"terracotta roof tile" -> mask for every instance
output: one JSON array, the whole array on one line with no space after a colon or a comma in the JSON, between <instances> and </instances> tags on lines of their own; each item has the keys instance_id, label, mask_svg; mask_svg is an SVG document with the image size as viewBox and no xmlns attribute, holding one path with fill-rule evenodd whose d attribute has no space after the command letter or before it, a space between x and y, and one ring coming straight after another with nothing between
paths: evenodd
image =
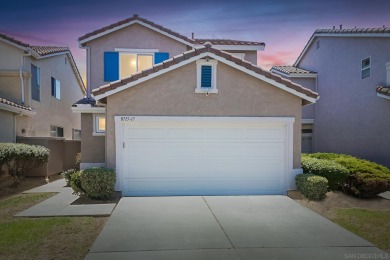
<instances>
[{"instance_id":1,"label":"terracotta roof tile","mask_svg":"<svg viewBox=\"0 0 390 260\"><path fill-rule=\"evenodd\" d=\"M195 43L198 44L202 45L206 43L206 42L210 42L213 45L244 45L261 46L265 46L265 43L263 42L245 41L240 40L224 39L194 39Z\"/></svg>"},{"instance_id":2,"label":"terracotta roof tile","mask_svg":"<svg viewBox=\"0 0 390 260\"><path fill-rule=\"evenodd\" d=\"M30 112L36 111L33 108L19 104L16 103L1 97L0 98L0 103L8 105L13 107L22 109L28 111L32 111Z\"/></svg>"},{"instance_id":3,"label":"terracotta roof tile","mask_svg":"<svg viewBox=\"0 0 390 260\"><path fill-rule=\"evenodd\" d=\"M92 106L93 107L103 107L103 105L100 105L102 104L96 102L96 100L91 97L89 98L85 97L79 100L71 106L74 107L75 107L79 104L88 104Z\"/></svg>"},{"instance_id":4,"label":"terracotta roof tile","mask_svg":"<svg viewBox=\"0 0 390 260\"><path fill-rule=\"evenodd\" d=\"M390 86L387 87L379 86L376 88L376 92L379 94L386 95L386 96L390 96Z\"/></svg>"},{"instance_id":5,"label":"terracotta roof tile","mask_svg":"<svg viewBox=\"0 0 390 260\"><path fill-rule=\"evenodd\" d=\"M21 41L6 35L2 34L0 34L0 38L2 38L18 45L25 47L29 47L29 44L25 43Z\"/></svg>"},{"instance_id":6,"label":"terracotta roof tile","mask_svg":"<svg viewBox=\"0 0 390 260\"><path fill-rule=\"evenodd\" d=\"M359 28L339 29L318 29L313 33L316 34L348 34L365 33L369 33L367 34L374 33L390 33L390 27L381 27L379 28Z\"/></svg>"},{"instance_id":7,"label":"terracotta roof tile","mask_svg":"<svg viewBox=\"0 0 390 260\"><path fill-rule=\"evenodd\" d=\"M273 66L271 70L276 70L285 74L315 74L317 73L307 70L292 66Z\"/></svg>"},{"instance_id":8,"label":"terracotta roof tile","mask_svg":"<svg viewBox=\"0 0 390 260\"><path fill-rule=\"evenodd\" d=\"M31 49L37 53L41 56L45 56L51 54L66 52L70 51L71 50L67 47L46 46L45 46L31 46Z\"/></svg>"}]
</instances>

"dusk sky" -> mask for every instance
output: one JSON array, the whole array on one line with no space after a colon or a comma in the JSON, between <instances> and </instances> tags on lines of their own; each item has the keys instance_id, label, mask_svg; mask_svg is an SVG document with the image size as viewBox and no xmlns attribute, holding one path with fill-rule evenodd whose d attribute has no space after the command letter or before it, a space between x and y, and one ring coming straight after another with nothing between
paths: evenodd
<instances>
[{"instance_id":1,"label":"dusk sky","mask_svg":"<svg viewBox=\"0 0 390 260\"><path fill-rule=\"evenodd\" d=\"M189 37L193 31L196 38L218 38L257 41L265 42L266 46L264 51L259 52L258 60L261 67L268 69L273 65L290 65L294 62L314 31L319 28L331 28L342 24L344 28L358 28L390 26L390 0L328 0L324 1L306 0L285 0L281 1L271 0L248 1L242 0L231 1L227 0L222 1L200 0L191 1L181 0L156 1L150 0L51 0L17 1L2 0L0 4L0 32L26 42L33 45L43 45L66 46L70 47L84 79L85 79L85 50L78 48L77 38L87 33L131 16L136 13L142 17Z\"/></svg>"}]
</instances>

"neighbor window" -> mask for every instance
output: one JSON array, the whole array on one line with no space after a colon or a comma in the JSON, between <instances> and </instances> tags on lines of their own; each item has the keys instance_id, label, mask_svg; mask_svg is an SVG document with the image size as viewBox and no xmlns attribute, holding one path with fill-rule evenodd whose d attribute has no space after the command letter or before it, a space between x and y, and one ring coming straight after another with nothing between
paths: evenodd
<instances>
[{"instance_id":1,"label":"neighbor window","mask_svg":"<svg viewBox=\"0 0 390 260\"><path fill-rule=\"evenodd\" d=\"M218 93L217 87L216 84L216 76L217 62L216 60L208 59L199 59L201 60L197 60L197 86L195 90L196 93Z\"/></svg>"},{"instance_id":2,"label":"neighbor window","mask_svg":"<svg viewBox=\"0 0 390 260\"><path fill-rule=\"evenodd\" d=\"M148 54L128 53L120 53L120 78L123 78L128 77L132 74L145 69L149 68L153 66L153 54Z\"/></svg>"},{"instance_id":3,"label":"neighbor window","mask_svg":"<svg viewBox=\"0 0 390 260\"><path fill-rule=\"evenodd\" d=\"M50 136L55 137L64 137L64 129L61 127L55 126L51 126L50 129Z\"/></svg>"},{"instance_id":4,"label":"neighbor window","mask_svg":"<svg viewBox=\"0 0 390 260\"><path fill-rule=\"evenodd\" d=\"M31 97L33 100L40 101L40 68L36 67L35 65L31 64Z\"/></svg>"},{"instance_id":5,"label":"neighbor window","mask_svg":"<svg viewBox=\"0 0 390 260\"><path fill-rule=\"evenodd\" d=\"M52 77L51 80L51 88L52 96L55 97L55 98L60 100L61 98L61 92L60 81Z\"/></svg>"},{"instance_id":6,"label":"neighbor window","mask_svg":"<svg viewBox=\"0 0 390 260\"><path fill-rule=\"evenodd\" d=\"M371 69L371 61L370 57L363 59L361 63L361 78L363 79L369 77L370 77Z\"/></svg>"},{"instance_id":7,"label":"neighbor window","mask_svg":"<svg viewBox=\"0 0 390 260\"><path fill-rule=\"evenodd\" d=\"M76 129L72 129L72 139L75 140L81 140L81 130Z\"/></svg>"},{"instance_id":8,"label":"neighbor window","mask_svg":"<svg viewBox=\"0 0 390 260\"><path fill-rule=\"evenodd\" d=\"M106 128L106 119L104 114L100 114L98 115L94 115L94 134L100 135L105 134Z\"/></svg>"}]
</instances>

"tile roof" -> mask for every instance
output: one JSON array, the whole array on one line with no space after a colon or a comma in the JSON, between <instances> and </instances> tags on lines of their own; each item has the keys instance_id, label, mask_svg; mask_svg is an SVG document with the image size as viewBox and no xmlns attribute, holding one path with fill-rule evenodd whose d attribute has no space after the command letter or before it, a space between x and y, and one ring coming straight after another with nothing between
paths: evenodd
<instances>
[{"instance_id":1,"label":"tile roof","mask_svg":"<svg viewBox=\"0 0 390 260\"><path fill-rule=\"evenodd\" d=\"M4 98L0 97L0 103L8 105L12 107L18 108L24 110L32 112L36 111L33 108L21 105L11 101Z\"/></svg>"},{"instance_id":2,"label":"tile roof","mask_svg":"<svg viewBox=\"0 0 390 260\"><path fill-rule=\"evenodd\" d=\"M89 97L85 97L79 100L71 106L74 107L78 107L76 106L80 104L85 105L91 105L93 107L105 107L99 103L97 103L95 99L91 97L87 98Z\"/></svg>"},{"instance_id":3,"label":"tile roof","mask_svg":"<svg viewBox=\"0 0 390 260\"><path fill-rule=\"evenodd\" d=\"M30 48L41 56L43 56L51 54L66 52L70 51L71 50L67 47L46 46L30 46Z\"/></svg>"},{"instance_id":4,"label":"tile roof","mask_svg":"<svg viewBox=\"0 0 390 260\"><path fill-rule=\"evenodd\" d=\"M153 27L185 41L192 45L193 44L203 44L207 42L211 42L212 44L219 45L243 45L248 46L246 45L257 46L264 46L266 45L262 42L245 41L226 39L192 39L173 31L144 18L141 17L135 14L131 17L117 22L81 36L78 40L81 41L85 40L91 37L115 28L128 23L135 21L140 21Z\"/></svg>"},{"instance_id":5,"label":"tile roof","mask_svg":"<svg viewBox=\"0 0 390 260\"><path fill-rule=\"evenodd\" d=\"M386 96L390 96L390 86L388 87L379 86L376 88L376 92L379 94L386 95Z\"/></svg>"},{"instance_id":6,"label":"tile roof","mask_svg":"<svg viewBox=\"0 0 390 260\"><path fill-rule=\"evenodd\" d=\"M273 66L271 70L276 70L285 74L315 74L317 73L307 70L292 66Z\"/></svg>"},{"instance_id":7,"label":"tile roof","mask_svg":"<svg viewBox=\"0 0 390 260\"><path fill-rule=\"evenodd\" d=\"M227 60L252 71L267 78L271 79L307 96L313 98L317 98L318 94L297 84L285 79L278 75L269 72L264 70L257 66L249 62L239 58L221 50L213 48L211 44L206 44L205 47L190 50L183 53L167 60L162 63L157 64L150 68L137 73L133 74L129 77L116 81L93 90L94 96L101 95L109 91L114 90L131 82L137 81L139 79L147 76L154 73L185 61L189 59L204 53L211 53Z\"/></svg>"},{"instance_id":8,"label":"tile roof","mask_svg":"<svg viewBox=\"0 0 390 260\"><path fill-rule=\"evenodd\" d=\"M15 44L19 45L23 47L29 47L29 44L25 43L21 41L6 35L2 34L0 34L0 38L2 38L11 42Z\"/></svg>"}]
</instances>

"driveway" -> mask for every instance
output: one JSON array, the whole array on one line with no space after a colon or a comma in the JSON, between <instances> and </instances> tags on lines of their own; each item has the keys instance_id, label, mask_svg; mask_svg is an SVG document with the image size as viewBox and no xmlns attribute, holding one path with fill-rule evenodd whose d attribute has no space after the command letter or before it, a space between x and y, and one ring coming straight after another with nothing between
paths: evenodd
<instances>
[{"instance_id":1,"label":"driveway","mask_svg":"<svg viewBox=\"0 0 390 260\"><path fill-rule=\"evenodd\" d=\"M360 259L372 256L382 256L386 254L368 242L304 207L287 197L281 196L208 196L204 197L132 197L122 198L103 230L93 245L86 259L168 259L233 259L237 260L262 259Z\"/></svg>"}]
</instances>

